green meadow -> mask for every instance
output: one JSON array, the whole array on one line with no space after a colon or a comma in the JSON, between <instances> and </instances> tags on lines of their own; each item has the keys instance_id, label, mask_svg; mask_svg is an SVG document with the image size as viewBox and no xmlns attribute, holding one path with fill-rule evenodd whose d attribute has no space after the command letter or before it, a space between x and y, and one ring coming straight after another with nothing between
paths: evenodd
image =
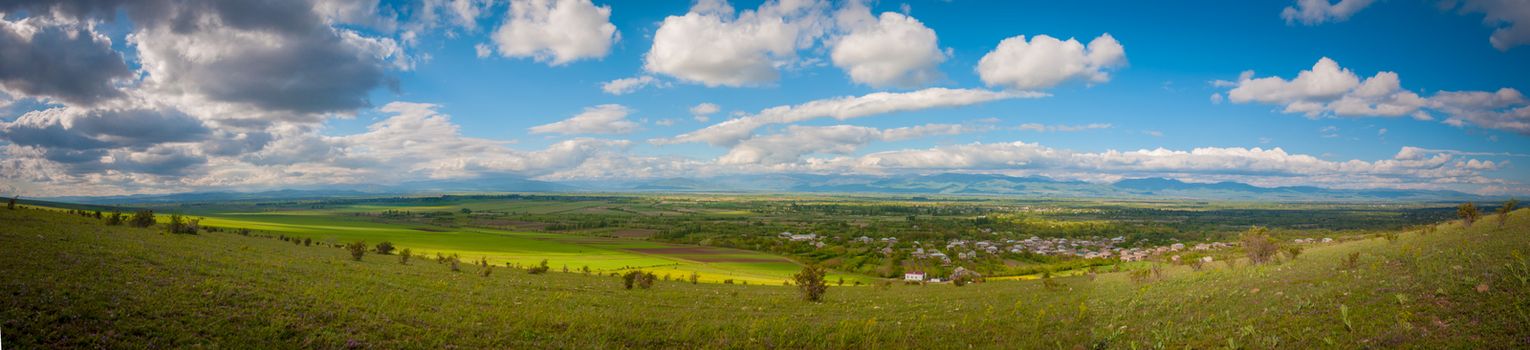
<instances>
[{"instance_id":1,"label":"green meadow","mask_svg":"<svg viewBox=\"0 0 1530 350\"><path fill-rule=\"evenodd\" d=\"M512 208L540 212L558 212L591 208L593 204L507 206L468 203L454 206L359 206L322 210L287 210L276 212L242 212L210 213L202 218L201 225L232 229L247 229L258 233L310 239L330 245L359 241L374 244L385 241L427 256L456 254L466 261L485 259L491 264L502 265L506 263L530 266L545 260L556 270L582 271L586 267L598 273L617 273L638 269L679 279L696 273L702 281L717 283L730 280L740 283L781 284L800 268L799 264L779 256L745 250L688 246L639 240L586 235L501 230L484 228L402 224L376 221L344 214L385 210L458 210L465 207L483 210ZM829 278L871 283L874 279L862 275L834 273Z\"/></svg>"},{"instance_id":2,"label":"green meadow","mask_svg":"<svg viewBox=\"0 0 1530 350\"><path fill-rule=\"evenodd\" d=\"M803 302L794 287L660 281L650 289L624 289L619 278L571 273L528 274L524 270L466 265L459 273L428 259L399 264L397 256L368 255L354 262L345 250L221 232L188 235L163 233L163 229L103 225L102 221L49 209L0 210L0 293L0 327L5 345L17 348L527 348L1104 348L1127 349L1237 348L1254 349L1331 348L1524 348L1530 344L1530 213L1519 209L1501 228L1492 215L1467 228L1455 221L1389 236L1356 236L1256 265L1244 260L1219 261L1200 267L1157 263L1092 274L1034 280L994 281L958 287L949 284L830 287L822 303ZM251 221L301 234L331 226L375 233L332 233L336 238L411 237L409 229L293 218ZM465 230L440 235L491 243L503 238L539 242L547 247L462 250L578 254L613 254L539 236ZM427 235L417 241L422 250L439 236Z\"/></svg>"}]
</instances>

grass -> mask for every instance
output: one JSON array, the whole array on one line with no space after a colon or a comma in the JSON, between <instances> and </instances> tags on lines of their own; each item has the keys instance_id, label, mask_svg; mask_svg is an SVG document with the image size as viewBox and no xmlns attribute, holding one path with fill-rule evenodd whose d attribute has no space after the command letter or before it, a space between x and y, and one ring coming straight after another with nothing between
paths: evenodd
<instances>
[{"instance_id":1,"label":"grass","mask_svg":"<svg viewBox=\"0 0 1530 350\"><path fill-rule=\"evenodd\" d=\"M50 210L0 210L0 324L6 345L18 348L168 348L193 347L330 348L930 348L1522 348L1530 345L1530 293L1526 254L1530 249L1530 211L1515 211L1507 226L1443 224L1434 234L1404 233L1395 242L1374 238L1308 248L1296 259L1258 266L1217 264L1199 273L1183 266L1169 267L1157 282L1133 283L1125 273L1101 273L1097 278L1057 277L1051 288L1038 281L988 282L958 288L947 285L830 288L823 303L806 303L789 287L660 282L649 290L624 290L618 277L556 273L532 275L503 268L484 278L468 263L459 274L428 260L400 266L395 258L370 255L355 263L343 249L299 246L277 240L222 233L170 235L154 230L102 225L97 221ZM1341 271L1339 262L1352 252L1362 253L1357 268Z\"/></svg>"},{"instance_id":2,"label":"grass","mask_svg":"<svg viewBox=\"0 0 1530 350\"><path fill-rule=\"evenodd\" d=\"M500 265L507 263L526 265L536 264L545 259L558 271L565 265L572 271L587 267L599 273L619 273L638 268L679 276L699 273L702 281L717 283L725 280L748 281L752 283L779 284L800 268L798 264L775 255L741 250L726 250L728 254L701 256L641 252L642 249L678 247L674 245L653 242L566 234L508 231L491 229L394 224L370 221L362 218L337 215L327 211L284 211L272 213L218 213L204 218L203 225L237 229L242 228L277 235L306 238L333 245L361 241L372 243L388 241L401 248L410 248L418 254L457 254L464 259L486 258L491 264ZM829 277L869 283L874 280L867 276L835 273ZM749 262L713 262L729 258Z\"/></svg>"}]
</instances>

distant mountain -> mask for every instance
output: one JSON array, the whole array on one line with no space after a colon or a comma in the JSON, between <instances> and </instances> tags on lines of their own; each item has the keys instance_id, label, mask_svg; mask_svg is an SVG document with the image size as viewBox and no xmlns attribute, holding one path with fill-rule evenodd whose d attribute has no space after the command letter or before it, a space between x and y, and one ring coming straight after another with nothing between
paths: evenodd
<instances>
[{"instance_id":1,"label":"distant mountain","mask_svg":"<svg viewBox=\"0 0 1530 350\"><path fill-rule=\"evenodd\" d=\"M412 195L475 192L531 192L740 193L830 193L988 195L1037 198L1102 198L1266 201L1401 201L1424 202L1481 200L1485 197L1452 191L1385 189L1355 190L1329 189L1308 186L1286 187L1262 187L1236 182L1194 183L1162 178L1125 179L1109 184L1057 180L1036 176L1020 177L992 174L939 173L877 176L873 175L774 174L725 176L702 178L680 178L551 182L506 175L468 179L420 181L391 185L359 185L253 192L199 192L162 195L143 195L100 197L55 197L48 200L89 204L111 204L283 199L306 199L392 195Z\"/></svg>"}]
</instances>

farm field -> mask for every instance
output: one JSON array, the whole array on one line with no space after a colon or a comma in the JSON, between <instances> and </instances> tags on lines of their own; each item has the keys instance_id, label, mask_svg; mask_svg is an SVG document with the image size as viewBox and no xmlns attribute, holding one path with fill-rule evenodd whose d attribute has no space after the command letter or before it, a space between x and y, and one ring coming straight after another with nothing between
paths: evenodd
<instances>
[{"instance_id":1,"label":"farm field","mask_svg":"<svg viewBox=\"0 0 1530 350\"><path fill-rule=\"evenodd\" d=\"M6 228L0 231L0 289L12 296L0 302L7 345L22 347L235 347L252 344L294 348L505 347L683 347L898 348L914 347L1067 348L1512 348L1530 345L1526 310L1530 305L1530 211L1517 210L1501 228L1488 218L1465 230L1460 222L1443 222L1432 229L1404 232L1394 238L1369 237L1310 247L1298 256L1256 266L1243 260L1200 267L1157 263L1158 273L1143 268L1043 280L995 281L958 287L947 284L830 287L823 303L802 303L794 288L771 285L733 285L660 281L651 289L623 289L619 278L556 272L536 276L517 269L495 268L485 277L475 265L456 273L429 259L400 264L394 256L369 255L355 262L340 248L295 245L275 239L218 232L189 235L164 234L161 230L101 225L101 221L48 209L0 210Z\"/></svg>"},{"instance_id":2,"label":"farm field","mask_svg":"<svg viewBox=\"0 0 1530 350\"><path fill-rule=\"evenodd\" d=\"M306 211L271 213L222 213L206 217L202 225L234 229L247 229L265 233L312 239L329 245L359 241L375 243L387 241L402 249L409 248L415 253L430 256L438 253L446 255L458 254L464 260L486 259L489 263L499 265L507 263L530 266L545 260L555 269L581 270L587 267L597 273L610 273L638 269L681 278L696 272L701 280L714 283L732 280L742 283L780 284L801 266L790 260L777 256L744 250L676 245L637 240L581 235L510 231L491 229L381 223L337 215L343 211ZM869 277L835 273L831 278L845 278L852 281L871 282ZM350 209L361 210L383 208L374 206ZM416 211L429 208L413 207Z\"/></svg>"}]
</instances>

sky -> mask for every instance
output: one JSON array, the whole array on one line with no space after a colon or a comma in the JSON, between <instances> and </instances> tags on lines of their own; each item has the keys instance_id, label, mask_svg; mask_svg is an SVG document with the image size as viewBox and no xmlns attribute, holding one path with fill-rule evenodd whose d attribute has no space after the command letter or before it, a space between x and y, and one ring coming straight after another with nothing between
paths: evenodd
<instances>
[{"instance_id":1,"label":"sky","mask_svg":"<svg viewBox=\"0 0 1530 350\"><path fill-rule=\"evenodd\" d=\"M1490 195L1530 195L1530 3L1522 0L1394 1L884 1L298 0L19 0L0 3L0 194L61 196L271 189L509 177L554 181L689 178L786 173L878 175L945 173L988 173L1107 183L1127 178L1162 177L1191 182L1237 181L1256 185L1451 190Z\"/></svg>"}]
</instances>

